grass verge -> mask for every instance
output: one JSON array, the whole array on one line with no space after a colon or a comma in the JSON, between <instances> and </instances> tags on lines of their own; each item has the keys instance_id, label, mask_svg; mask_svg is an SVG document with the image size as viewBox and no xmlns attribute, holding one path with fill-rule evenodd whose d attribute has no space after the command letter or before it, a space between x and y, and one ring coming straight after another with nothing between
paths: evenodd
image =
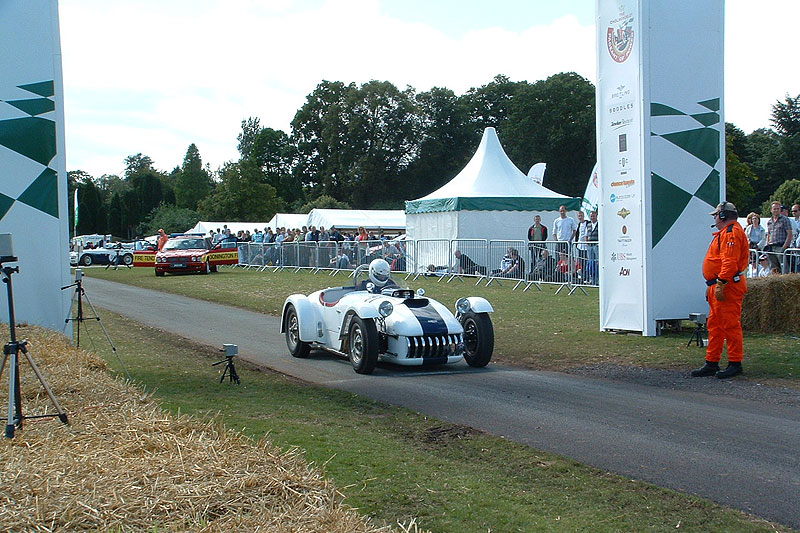
<instances>
[{"instance_id":1,"label":"grass verge","mask_svg":"<svg viewBox=\"0 0 800 533\"><path fill-rule=\"evenodd\" d=\"M450 306L461 296L474 295L486 297L497 311L492 315L497 339L493 361L535 369L565 371L586 365L613 364L689 370L702 364L706 352L695 345L687 346L692 329L688 326L680 330L666 331L661 337L644 337L637 335L618 335L600 331L598 293L597 289L587 289L588 296L579 291L568 297L565 291L555 296L555 287L545 286L542 293L534 288L524 293L511 290L513 283L475 286L472 280L439 282L439 278L420 278L409 284L414 288L424 288L428 295ZM172 275L156 278L150 268L116 269L89 268L84 270L86 275L244 308L278 316L286 296L293 293L309 293L327 286L346 285L348 281L343 274L331 278L324 273L312 274L306 271L266 273L226 268L210 276L190 275ZM779 379L794 387L800 386L800 339L793 335L745 333L746 380Z\"/></svg>"},{"instance_id":2,"label":"grass verge","mask_svg":"<svg viewBox=\"0 0 800 533\"><path fill-rule=\"evenodd\" d=\"M702 499L613 475L467 428L444 423L406 410L380 404L346 392L313 386L236 361L242 385L219 384L220 367L209 366L221 357L216 350L141 325L126 318L103 311L103 321L135 380L149 389L171 411L201 416L219 416L226 425L256 439L266 436L284 450L298 448L334 482L350 505L381 523L407 522L414 518L420 527L438 532L489 531L674 531L766 531L789 530ZM85 337L116 371L120 369L97 325L88 324ZM235 276L200 278L201 282L219 283Z\"/></svg>"}]
</instances>

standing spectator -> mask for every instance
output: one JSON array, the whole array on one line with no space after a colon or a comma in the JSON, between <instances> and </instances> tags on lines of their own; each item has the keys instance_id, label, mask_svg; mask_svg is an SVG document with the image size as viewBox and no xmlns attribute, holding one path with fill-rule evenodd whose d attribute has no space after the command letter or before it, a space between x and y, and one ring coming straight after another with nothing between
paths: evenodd
<instances>
[{"instance_id":1,"label":"standing spectator","mask_svg":"<svg viewBox=\"0 0 800 533\"><path fill-rule=\"evenodd\" d=\"M542 251L546 247L542 244L536 244L547 240L548 236L547 227L542 224L540 215L534 215L534 224L529 228L528 232L529 250L531 258L531 268L533 269L538 261Z\"/></svg>"},{"instance_id":2,"label":"standing spectator","mask_svg":"<svg viewBox=\"0 0 800 533\"><path fill-rule=\"evenodd\" d=\"M748 223L744 231L748 238L750 249L757 250L763 249L766 241L766 229L760 225L760 218L758 214L752 211L747 217L747 221Z\"/></svg>"},{"instance_id":3,"label":"standing spectator","mask_svg":"<svg viewBox=\"0 0 800 533\"><path fill-rule=\"evenodd\" d=\"M797 235L800 231L800 204L795 204L791 206L791 216L790 221L793 226L793 235Z\"/></svg>"},{"instance_id":4,"label":"standing spectator","mask_svg":"<svg viewBox=\"0 0 800 533\"><path fill-rule=\"evenodd\" d=\"M357 240L360 242L369 240L369 236L363 226L358 227L358 236Z\"/></svg>"},{"instance_id":5,"label":"standing spectator","mask_svg":"<svg viewBox=\"0 0 800 533\"><path fill-rule=\"evenodd\" d=\"M599 256L598 252L599 232L599 227L597 211L593 210L590 214L590 219L587 225L586 241L588 242L586 251L587 257L586 269L584 271L584 278L586 282L592 285L597 285L599 281Z\"/></svg>"},{"instance_id":6,"label":"standing spectator","mask_svg":"<svg viewBox=\"0 0 800 533\"><path fill-rule=\"evenodd\" d=\"M168 236L163 229L158 229L158 250L161 251L168 240L169 238Z\"/></svg>"},{"instance_id":7,"label":"standing spectator","mask_svg":"<svg viewBox=\"0 0 800 533\"><path fill-rule=\"evenodd\" d=\"M572 218L567 216L567 209L563 204L559 209L559 216L554 220L552 228L554 241L558 241L556 252L561 253L568 254L570 244L575 236L577 228L577 222Z\"/></svg>"},{"instance_id":8,"label":"standing spectator","mask_svg":"<svg viewBox=\"0 0 800 533\"><path fill-rule=\"evenodd\" d=\"M587 258L587 246L585 243L587 239L587 229L588 223L583 212L579 210L577 214L578 219L577 224L578 226L575 233L575 236L578 262L582 268L584 266Z\"/></svg>"},{"instance_id":9,"label":"standing spectator","mask_svg":"<svg viewBox=\"0 0 800 533\"><path fill-rule=\"evenodd\" d=\"M764 249L768 254L771 268L773 272L782 273L781 269L782 255L785 249L789 247L792 242L792 235L791 223L787 217L781 214L781 204L776 201L771 204L772 215L767 224L767 230L766 245Z\"/></svg>"},{"instance_id":10,"label":"standing spectator","mask_svg":"<svg viewBox=\"0 0 800 533\"><path fill-rule=\"evenodd\" d=\"M215 233L213 235L212 242L215 244L219 243L222 239L223 236L221 232L220 228L217 228Z\"/></svg>"},{"instance_id":11,"label":"standing spectator","mask_svg":"<svg viewBox=\"0 0 800 533\"><path fill-rule=\"evenodd\" d=\"M575 236L575 233L577 229L577 222L572 218L567 216L567 211L566 207L562 205L559 209L560 216L555 219L553 223L553 234L554 240L561 242L571 242Z\"/></svg>"},{"instance_id":12,"label":"standing spectator","mask_svg":"<svg viewBox=\"0 0 800 533\"><path fill-rule=\"evenodd\" d=\"M706 296L710 309L707 322L708 332L708 344L704 366L691 372L691 377L700 377L714 375L721 379L732 377L742 372L743 346L743 337L741 321L742 301L748 289L745 274L749 258L748 240L737 220L738 212L731 202L722 202L712 213L717 228L703 262L703 275L708 286ZM728 366L724 371L719 368L723 347L727 342ZM779 214L780 205L775 203L776 213Z\"/></svg>"}]
</instances>

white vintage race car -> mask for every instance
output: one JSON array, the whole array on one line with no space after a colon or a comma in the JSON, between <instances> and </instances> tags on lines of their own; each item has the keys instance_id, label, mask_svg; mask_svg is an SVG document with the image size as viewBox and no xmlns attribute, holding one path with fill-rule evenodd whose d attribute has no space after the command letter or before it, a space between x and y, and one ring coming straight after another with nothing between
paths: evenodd
<instances>
[{"instance_id":1,"label":"white vintage race car","mask_svg":"<svg viewBox=\"0 0 800 533\"><path fill-rule=\"evenodd\" d=\"M361 265L354 273L354 284L350 286L327 288L308 295L295 294L288 297L283 307L281 326L291 355L301 358L307 357L311 349L324 349L348 358L357 373L368 374L373 371L378 360L409 366L436 365L455 363L463 359L472 367L485 367L490 361L494 346L494 333L489 313L494 312L491 304L482 297L460 298L456 303L455 316L447 307L432 299L424 297L424 292L397 286L389 276L389 267L383 259L376 259L369 265L369 280L358 281L367 266ZM379 266L377 275L373 268L377 261Z\"/></svg>"}]
</instances>

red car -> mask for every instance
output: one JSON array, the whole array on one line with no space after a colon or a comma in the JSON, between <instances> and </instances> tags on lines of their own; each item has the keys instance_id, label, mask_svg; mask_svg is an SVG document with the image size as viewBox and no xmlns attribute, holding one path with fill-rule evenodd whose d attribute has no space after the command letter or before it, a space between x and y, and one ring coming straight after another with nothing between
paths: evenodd
<instances>
[{"instance_id":1,"label":"red car","mask_svg":"<svg viewBox=\"0 0 800 533\"><path fill-rule=\"evenodd\" d=\"M205 273L216 272L219 265L238 263L238 251L234 243L226 242L213 245L209 239L201 236L182 235L170 238L165 244L162 250L155 254L155 276L162 276L166 273L195 272Z\"/></svg>"}]
</instances>

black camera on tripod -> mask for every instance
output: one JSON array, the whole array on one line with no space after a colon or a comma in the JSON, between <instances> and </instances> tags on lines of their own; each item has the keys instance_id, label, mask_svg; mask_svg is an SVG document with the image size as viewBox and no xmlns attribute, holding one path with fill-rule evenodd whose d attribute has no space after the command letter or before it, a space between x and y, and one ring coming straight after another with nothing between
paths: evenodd
<instances>
[{"instance_id":1,"label":"black camera on tripod","mask_svg":"<svg viewBox=\"0 0 800 533\"><path fill-rule=\"evenodd\" d=\"M62 423L67 424L68 420L66 413L62 409L44 377L37 366L28 350L27 341L18 341L16 335L16 324L12 282L12 273L19 273L19 267L2 266L7 262L17 262L18 258L13 254L12 234L0 234L0 273L2 273L2 281L7 285L8 316L10 335L10 341L4 345L2 362L0 366L0 379L7 365L9 372L9 399L7 417L1 419L6 421L5 434L6 438L13 438L16 428L21 428L25 418L47 418L58 417ZM58 412L51 414L29 416L23 415L19 365L20 353L24 356Z\"/></svg>"},{"instance_id":2,"label":"black camera on tripod","mask_svg":"<svg viewBox=\"0 0 800 533\"><path fill-rule=\"evenodd\" d=\"M226 365L219 382L222 383L227 375L229 378L231 383L240 384L240 379L237 373L232 359L238 354L238 345L234 344L223 344L223 348L219 350L225 354L225 359L224 359L212 364L213 367L224 363Z\"/></svg>"}]
</instances>

